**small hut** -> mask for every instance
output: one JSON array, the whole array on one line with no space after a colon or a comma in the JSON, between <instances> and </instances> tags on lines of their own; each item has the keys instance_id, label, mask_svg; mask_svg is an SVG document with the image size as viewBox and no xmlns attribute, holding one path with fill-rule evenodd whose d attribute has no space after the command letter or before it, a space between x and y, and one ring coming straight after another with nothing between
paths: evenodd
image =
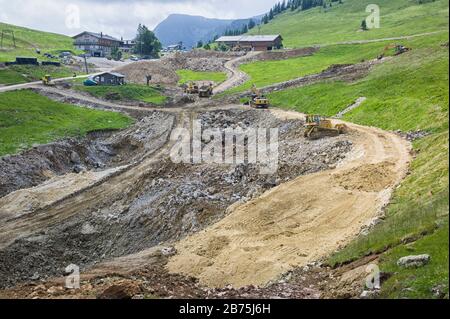
<instances>
[{"instance_id":1,"label":"small hut","mask_svg":"<svg viewBox=\"0 0 450 319\"><path fill-rule=\"evenodd\" d=\"M90 80L91 80L97 83L97 85L124 85L125 83L125 76L119 73L109 72L105 72L91 77Z\"/></svg>"}]
</instances>

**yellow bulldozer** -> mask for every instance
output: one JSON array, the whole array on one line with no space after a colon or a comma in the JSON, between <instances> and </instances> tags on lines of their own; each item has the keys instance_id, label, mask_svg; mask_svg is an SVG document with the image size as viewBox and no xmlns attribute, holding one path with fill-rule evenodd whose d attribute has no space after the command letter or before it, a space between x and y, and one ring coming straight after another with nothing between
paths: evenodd
<instances>
[{"instance_id":1,"label":"yellow bulldozer","mask_svg":"<svg viewBox=\"0 0 450 319\"><path fill-rule=\"evenodd\" d=\"M341 124L333 125L331 121L322 116L318 115L307 115L306 118L306 124L305 122L306 129L304 134L305 138L312 139L310 140L319 139L325 137L332 137L347 133L348 132L348 128L345 124Z\"/></svg>"},{"instance_id":2,"label":"yellow bulldozer","mask_svg":"<svg viewBox=\"0 0 450 319\"><path fill-rule=\"evenodd\" d=\"M198 94L199 92L199 88L197 84L193 82L189 82L185 87L184 92L187 94Z\"/></svg>"},{"instance_id":3,"label":"yellow bulldozer","mask_svg":"<svg viewBox=\"0 0 450 319\"><path fill-rule=\"evenodd\" d=\"M202 98L208 98L212 96L213 94L213 85L211 84L207 85L205 85L199 88L199 97Z\"/></svg>"},{"instance_id":4,"label":"yellow bulldozer","mask_svg":"<svg viewBox=\"0 0 450 319\"><path fill-rule=\"evenodd\" d=\"M261 93L259 89L254 85L253 84L251 91L252 92L250 98L249 102L245 103L253 108L262 109L266 109L269 107L270 103L269 99Z\"/></svg>"}]
</instances>

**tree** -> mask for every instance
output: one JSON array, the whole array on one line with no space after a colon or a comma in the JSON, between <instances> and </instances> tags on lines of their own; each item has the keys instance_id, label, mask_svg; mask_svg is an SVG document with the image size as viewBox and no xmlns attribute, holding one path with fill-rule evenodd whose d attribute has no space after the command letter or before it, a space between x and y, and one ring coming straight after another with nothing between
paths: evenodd
<instances>
[{"instance_id":1,"label":"tree","mask_svg":"<svg viewBox=\"0 0 450 319\"><path fill-rule=\"evenodd\" d=\"M197 46L197 48L202 48L204 44L203 45L203 41L199 40L201 41L198 41Z\"/></svg>"},{"instance_id":2,"label":"tree","mask_svg":"<svg viewBox=\"0 0 450 319\"><path fill-rule=\"evenodd\" d=\"M255 21L252 19L251 18L248 24L248 28L249 30L254 28L256 25Z\"/></svg>"},{"instance_id":3,"label":"tree","mask_svg":"<svg viewBox=\"0 0 450 319\"><path fill-rule=\"evenodd\" d=\"M229 50L229 47L227 45L220 43L218 46L218 50L221 51L225 52Z\"/></svg>"},{"instance_id":4,"label":"tree","mask_svg":"<svg viewBox=\"0 0 450 319\"><path fill-rule=\"evenodd\" d=\"M111 56L114 60L119 61L121 58L122 60L122 51L117 47L113 47L111 50Z\"/></svg>"},{"instance_id":5,"label":"tree","mask_svg":"<svg viewBox=\"0 0 450 319\"><path fill-rule=\"evenodd\" d=\"M154 58L159 57L159 53L161 50L162 46L160 42L152 31L151 31L144 25L139 24L135 41L137 41L133 51L137 54L150 56Z\"/></svg>"},{"instance_id":6,"label":"tree","mask_svg":"<svg viewBox=\"0 0 450 319\"><path fill-rule=\"evenodd\" d=\"M362 30L367 31L368 29L366 20L363 20L361 24L361 28Z\"/></svg>"},{"instance_id":7,"label":"tree","mask_svg":"<svg viewBox=\"0 0 450 319\"><path fill-rule=\"evenodd\" d=\"M211 50L211 47L209 43L206 44L202 47L206 50Z\"/></svg>"}]
</instances>

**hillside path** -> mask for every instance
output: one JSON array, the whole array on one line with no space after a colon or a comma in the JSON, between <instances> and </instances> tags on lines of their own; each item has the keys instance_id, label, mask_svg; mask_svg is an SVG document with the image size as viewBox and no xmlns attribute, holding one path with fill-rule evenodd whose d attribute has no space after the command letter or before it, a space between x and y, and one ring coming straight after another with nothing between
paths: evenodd
<instances>
[{"instance_id":1,"label":"hillside path","mask_svg":"<svg viewBox=\"0 0 450 319\"><path fill-rule=\"evenodd\" d=\"M226 81L220 84L214 88L214 94L218 94L239 85L243 83L248 79L248 75L244 72L239 69L239 65L245 61L250 59L256 56L262 52L248 52L247 55L236 58L225 63L224 67L228 70L229 77Z\"/></svg>"}]
</instances>

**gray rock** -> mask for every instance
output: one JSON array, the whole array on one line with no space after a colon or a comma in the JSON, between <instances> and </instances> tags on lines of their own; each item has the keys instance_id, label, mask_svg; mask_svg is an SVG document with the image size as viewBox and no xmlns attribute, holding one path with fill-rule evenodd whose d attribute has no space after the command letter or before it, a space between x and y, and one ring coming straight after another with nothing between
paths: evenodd
<instances>
[{"instance_id":1,"label":"gray rock","mask_svg":"<svg viewBox=\"0 0 450 319\"><path fill-rule=\"evenodd\" d=\"M441 299L445 298L446 295L445 290L445 285L437 285L431 289L431 291L435 297Z\"/></svg>"},{"instance_id":2,"label":"gray rock","mask_svg":"<svg viewBox=\"0 0 450 319\"><path fill-rule=\"evenodd\" d=\"M429 262L431 258L428 254L422 254L424 255L419 255L413 256L415 255L407 256L403 257L398 260L397 265L402 267L409 268L417 267L421 267L429 263Z\"/></svg>"},{"instance_id":3,"label":"gray rock","mask_svg":"<svg viewBox=\"0 0 450 319\"><path fill-rule=\"evenodd\" d=\"M41 279L40 278L40 277L39 273L34 273L32 277L30 279L34 281Z\"/></svg>"},{"instance_id":4,"label":"gray rock","mask_svg":"<svg viewBox=\"0 0 450 319\"><path fill-rule=\"evenodd\" d=\"M162 255L165 256L173 256L177 254L177 250L173 247L165 247L167 248L162 248L161 251Z\"/></svg>"},{"instance_id":5,"label":"gray rock","mask_svg":"<svg viewBox=\"0 0 450 319\"><path fill-rule=\"evenodd\" d=\"M79 165L75 165L73 169L73 172L77 174L81 173L81 172L85 171L85 168L83 166Z\"/></svg>"},{"instance_id":6,"label":"gray rock","mask_svg":"<svg viewBox=\"0 0 450 319\"><path fill-rule=\"evenodd\" d=\"M379 291L377 290L365 290L361 293L360 298L363 299L372 299L376 298L379 294Z\"/></svg>"},{"instance_id":7,"label":"gray rock","mask_svg":"<svg viewBox=\"0 0 450 319\"><path fill-rule=\"evenodd\" d=\"M73 151L71 153L70 159L73 164L81 164L81 160L79 154Z\"/></svg>"}]
</instances>

